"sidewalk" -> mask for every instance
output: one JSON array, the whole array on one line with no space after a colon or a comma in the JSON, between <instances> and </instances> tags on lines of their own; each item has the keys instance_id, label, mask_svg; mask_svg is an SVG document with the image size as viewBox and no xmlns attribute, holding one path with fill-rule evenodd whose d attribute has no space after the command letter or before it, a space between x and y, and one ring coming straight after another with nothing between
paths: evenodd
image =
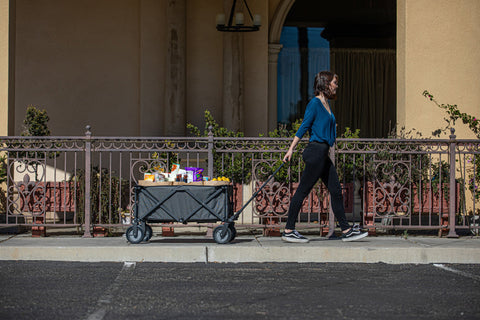
<instances>
[{"instance_id":1,"label":"sidewalk","mask_svg":"<svg viewBox=\"0 0 480 320\"><path fill-rule=\"evenodd\" d=\"M480 264L480 237L462 237L458 239L413 236L406 239L398 236L387 236L369 237L357 242L344 242L316 236L309 236L311 241L306 244L295 244L282 242L280 238L249 235L240 235L232 243L220 245L202 236L184 236L168 237L154 236L150 242L133 245L127 242L125 237L89 238L56 235L43 238L32 238L30 233L15 235L0 235L0 260L38 260L100 262L120 262L124 261L149 262L199 262L203 263L218 262L225 263L266 262L373 263L403 264L410 263L417 264L440 263Z\"/></svg>"}]
</instances>

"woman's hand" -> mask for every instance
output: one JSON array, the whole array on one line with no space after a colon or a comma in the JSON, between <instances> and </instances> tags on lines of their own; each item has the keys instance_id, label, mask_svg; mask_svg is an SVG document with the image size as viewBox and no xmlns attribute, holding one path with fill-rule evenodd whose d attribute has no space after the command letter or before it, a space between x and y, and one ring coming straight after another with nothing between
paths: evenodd
<instances>
[{"instance_id":1,"label":"woman's hand","mask_svg":"<svg viewBox=\"0 0 480 320\"><path fill-rule=\"evenodd\" d=\"M300 140L300 138L296 136L295 136L289 148L289 149L285 155L283 159L284 162L290 161L293 154L294 150L296 146Z\"/></svg>"},{"instance_id":2,"label":"woman's hand","mask_svg":"<svg viewBox=\"0 0 480 320\"><path fill-rule=\"evenodd\" d=\"M293 154L293 150L289 149L285 155L283 159L284 162L286 162L290 161Z\"/></svg>"}]
</instances>

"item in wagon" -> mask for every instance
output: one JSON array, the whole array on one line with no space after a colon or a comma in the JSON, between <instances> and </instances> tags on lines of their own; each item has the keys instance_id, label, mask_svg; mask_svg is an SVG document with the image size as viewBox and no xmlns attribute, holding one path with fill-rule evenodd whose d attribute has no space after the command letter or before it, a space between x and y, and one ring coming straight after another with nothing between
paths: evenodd
<instances>
[{"instance_id":1,"label":"item in wagon","mask_svg":"<svg viewBox=\"0 0 480 320\"><path fill-rule=\"evenodd\" d=\"M154 182L155 180L155 175L150 173L145 173L144 175L144 179L145 181L149 181Z\"/></svg>"},{"instance_id":2,"label":"item in wagon","mask_svg":"<svg viewBox=\"0 0 480 320\"><path fill-rule=\"evenodd\" d=\"M180 172L178 172L180 169L180 164L174 163L172 165L171 172L172 174L176 174Z\"/></svg>"},{"instance_id":3,"label":"item in wagon","mask_svg":"<svg viewBox=\"0 0 480 320\"><path fill-rule=\"evenodd\" d=\"M191 172L192 178L191 182L203 181L203 168L193 167L186 167L185 170L190 174L189 172Z\"/></svg>"},{"instance_id":4,"label":"item in wagon","mask_svg":"<svg viewBox=\"0 0 480 320\"><path fill-rule=\"evenodd\" d=\"M157 182L162 182L166 180L166 177L162 174L157 172L155 173L154 174L154 181Z\"/></svg>"},{"instance_id":5,"label":"item in wagon","mask_svg":"<svg viewBox=\"0 0 480 320\"><path fill-rule=\"evenodd\" d=\"M224 176L220 176L222 177L218 177L211 180L213 181L221 181L230 182L230 179Z\"/></svg>"},{"instance_id":6,"label":"item in wagon","mask_svg":"<svg viewBox=\"0 0 480 320\"><path fill-rule=\"evenodd\" d=\"M186 179L188 183L194 182L194 180L193 171L187 170L186 171Z\"/></svg>"},{"instance_id":7,"label":"item in wagon","mask_svg":"<svg viewBox=\"0 0 480 320\"><path fill-rule=\"evenodd\" d=\"M176 175L171 173L165 173L166 181L174 182L176 179Z\"/></svg>"}]
</instances>

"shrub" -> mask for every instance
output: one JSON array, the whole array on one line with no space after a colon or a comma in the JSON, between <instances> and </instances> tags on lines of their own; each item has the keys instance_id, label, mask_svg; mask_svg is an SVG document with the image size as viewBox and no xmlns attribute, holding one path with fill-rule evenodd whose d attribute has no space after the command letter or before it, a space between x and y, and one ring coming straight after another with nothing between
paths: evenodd
<instances>
[{"instance_id":1,"label":"shrub","mask_svg":"<svg viewBox=\"0 0 480 320\"><path fill-rule=\"evenodd\" d=\"M93 167L91 173L91 191L90 198L92 218L92 223L110 223L115 224L120 222L121 213L127 210L130 204L130 194L129 181L115 176L107 169L103 168ZM76 206L79 217L82 222L84 221L85 203L85 170L79 169L70 181L77 183ZM108 216L111 214L111 222Z\"/></svg>"},{"instance_id":2,"label":"shrub","mask_svg":"<svg viewBox=\"0 0 480 320\"><path fill-rule=\"evenodd\" d=\"M3 190L3 188L2 184L7 182L7 170L6 155L1 155L0 158L0 213L5 213L6 211L6 202L7 204L6 197L6 191Z\"/></svg>"},{"instance_id":3,"label":"shrub","mask_svg":"<svg viewBox=\"0 0 480 320\"><path fill-rule=\"evenodd\" d=\"M480 118L460 111L459 107L457 105L445 104L441 104L437 102L432 94L425 90L422 95L430 100L438 107L442 109L447 113L447 117L443 117L447 123L446 127L441 129L435 130L431 135L438 136L448 133L448 129L452 128L458 120L461 120L463 124L467 125L470 130L474 133L476 137L480 139ZM479 185L480 185L480 154L473 154L468 157L467 162L471 164L467 169L468 179L464 179L462 171L462 179L467 180L468 184L468 188L474 195L476 201L480 199ZM474 152L478 152L478 146L471 145L466 148Z\"/></svg>"},{"instance_id":4,"label":"shrub","mask_svg":"<svg viewBox=\"0 0 480 320\"><path fill-rule=\"evenodd\" d=\"M20 134L23 136L34 136L36 137L49 136L50 132L48 125L49 117L46 110L41 110L34 106L30 105L27 108L25 117L23 122L24 126L24 131ZM35 161L31 161L28 159L45 159L46 157L55 158L59 156L59 152L50 152L48 153L40 151L25 151L15 153L15 157L24 162L26 166L31 166L35 175L35 181L38 181L38 167L39 163ZM17 145L17 146L25 149L39 147L43 147L37 142L30 141Z\"/></svg>"},{"instance_id":5,"label":"shrub","mask_svg":"<svg viewBox=\"0 0 480 320\"><path fill-rule=\"evenodd\" d=\"M276 145L272 146L265 142L258 145L256 151L245 154L235 156L235 152L222 152L216 151L224 148L226 146L221 142L217 142L213 149L213 156L214 160L213 167L217 176L225 176L234 181L241 181L247 183L252 179L252 161L257 159L259 163L255 169L257 180L264 180L281 164L284 154L277 152L269 152L269 150L281 148L287 151L290 143L290 140L283 145ZM215 137L244 137L244 132L236 132L220 126L207 109L204 116L205 122L205 126L203 132L197 127L190 123L187 124L187 128L193 136L208 136L209 128L212 128L212 132ZM267 134L267 137L274 137L289 138L293 137L300 125L302 120L300 119L293 123L291 130L283 125ZM298 172L300 158L297 151L292 158L291 164L290 162L292 182L298 181ZM276 181L283 182L289 182L288 166L284 166L278 173L276 177ZM270 161L260 161L261 159Z\"/></svg>"}]
</instances>

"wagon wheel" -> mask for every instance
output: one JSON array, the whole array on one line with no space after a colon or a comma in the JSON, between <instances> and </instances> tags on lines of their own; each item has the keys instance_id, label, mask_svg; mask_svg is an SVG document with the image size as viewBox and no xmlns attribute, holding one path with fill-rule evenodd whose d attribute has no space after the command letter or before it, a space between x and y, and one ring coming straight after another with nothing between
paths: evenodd
<instances>
[{"instance_id":1,"label":"wagon wheel","mask_svg":"<svg viewBox=\"0 0 480 320\"><path fill-rule=\"evenodd\" d=\"M230 227L226 227L224 236L222 238L222 233L224 230L224 226L219 226L215 228L213 232L213 237L216 242L220 244L224 244L230 242L232 239L232 230Z\"/></svg>"},{"instance_id":2,"label":"wagon wheel","mask_svg":"<svg viewBox=\"0 0 480 320\"><path fill-rule=\"evenodd\" d=\"M143 240L144 242L148 242L152 237L153 235L153 231L151 226L149 225L145 225L145 236L144 234Z\"/></svg>"},{"instance_id":3,"label":"wagon wheel","mask_svg":"<svg viewBox=\"0 0 480 320\"><path fill-rule=\"evenodd\" d=\"M237 232L235 226L234 228L234 224L230 224L229 227L229 228L232 232L232 235L230 241L232 241L236 238Z\"/></svg>"},{"instance_id":4,"label":"wagon wheel","mask_svg":"<svg viewBox=\"0 0 480 320\"><path fill-rule=\"evenodd\" d=\"M126 232L126 237L129 242L133 244L137 244L143 241L145 235L143 230L141 227L137 227L137 233L135 236L135 230L134 226L132 226L128 228Z\"/></svg>"}]
</instances>

